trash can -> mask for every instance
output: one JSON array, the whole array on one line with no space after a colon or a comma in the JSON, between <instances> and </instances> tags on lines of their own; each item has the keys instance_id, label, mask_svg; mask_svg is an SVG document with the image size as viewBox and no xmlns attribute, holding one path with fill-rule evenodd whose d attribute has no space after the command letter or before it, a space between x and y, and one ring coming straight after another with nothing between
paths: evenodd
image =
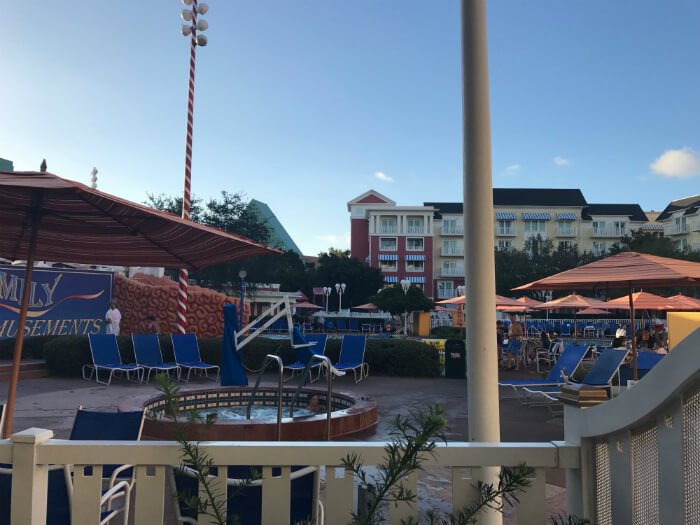
<instances>
[{"instance_id":1,"label":"trash can","mask_svg":"<svg viewBox=\"0 0 700 525\"><path fill-rule=\"evenodd\" d=\"M465 343L463 340L455 339L448 339L445 343L445 378L462 379L466 379L466 354Z\"/></svg>"}]
</instances>

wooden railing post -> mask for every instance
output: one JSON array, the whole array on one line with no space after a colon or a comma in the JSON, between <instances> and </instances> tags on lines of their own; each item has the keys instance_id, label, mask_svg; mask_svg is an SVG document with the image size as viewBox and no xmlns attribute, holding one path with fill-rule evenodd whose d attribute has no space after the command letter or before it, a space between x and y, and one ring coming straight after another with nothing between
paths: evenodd
<instances>
[{"instance_id":1,"label":"wooden railing post","mask_svg":"<svg viewBox=\"0 0 700 525\"><path fill-rule=\"evenodd\" d=\"M49 430L31 428L11 435L12 449L12 485L11 508L11 525L46 525L48 482L48 465L37 465L36 460L37 447L53 437L53 432Z\"/></svg>"}]
</instances>

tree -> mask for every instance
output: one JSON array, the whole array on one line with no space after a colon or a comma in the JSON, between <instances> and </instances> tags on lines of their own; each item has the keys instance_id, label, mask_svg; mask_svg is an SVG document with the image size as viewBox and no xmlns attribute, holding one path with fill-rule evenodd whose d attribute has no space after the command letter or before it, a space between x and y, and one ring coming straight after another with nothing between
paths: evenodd
<instances>
[{"instance_id":1,"label":"tree","mask_svg":"<svg viewBox=\"0 0 700 525\"><path fill-rule=\"evenodd\" d=\"M400 285L395 285L383 289L376 295L372 298L372 302L381 310L386 311L394 315L399 315L405 312L424 311L428 311L434 308L434 302L426 297L422 289L416 286L410 286L405 294Z\"/></svg>"},{"instance_id":2,"label":"tree","mask_svg":"<svg viewBox=\"0 0 700 525\"><path fill-rule=\"evenodd\" d=\"M346 308L366 303L384 284L382 275L380 270L369 266L345 254L339 255L335 253L323 253L319 254L318 267L311 274L309 281L314 286L333 286L337 283L346 283L346 290L342 297L342 305ZM329 310L337 310L339 295L333 292L329 298ZM304 291L310 296L311 291L310 286Z\"/></svg>"}]
</instances>

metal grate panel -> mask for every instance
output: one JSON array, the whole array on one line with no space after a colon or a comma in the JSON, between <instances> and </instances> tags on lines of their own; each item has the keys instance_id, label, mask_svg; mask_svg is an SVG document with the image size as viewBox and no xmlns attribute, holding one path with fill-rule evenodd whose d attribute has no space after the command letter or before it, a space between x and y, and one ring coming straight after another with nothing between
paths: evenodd
<instances>
[{"instance_id":1,"label":"metal grate panel","mask_svg":"<svg viewBox=\"0 0 700 525\"><path fill-rule=\"evenodd\" d=\"M595 447L595 488L597 525L612 525L611 477L610 466L609 445L607 441L596 442Z\"/></svg>"},{"instance_id":2,"label":"metal grate panel","mask_svg":"<svg viewBox=\"0 0 700 525\"><path fill-rule=\"evenodd\" d=\"M687 398L683 407L683 459L684 481L684 499L685 523L690 525L700 523L700 391Z\"/></svg>"},{"instance_id":3,"label":"metal grate panel","mask_svg":"<svg viewBox=\"0 0 700 525\"><path fill-rule=\"evenodd\" d=\"M656 425L645 430L632 433L631 445L632 469L633 525L658 524L659 519L658 443Z\"/></svg>"}]
</instances>

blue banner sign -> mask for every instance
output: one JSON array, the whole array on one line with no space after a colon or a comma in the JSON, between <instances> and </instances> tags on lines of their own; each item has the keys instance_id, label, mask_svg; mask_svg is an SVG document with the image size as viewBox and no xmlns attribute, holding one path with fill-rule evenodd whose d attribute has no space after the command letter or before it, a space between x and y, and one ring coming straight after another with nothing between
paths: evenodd
<instances>
[{"instance_id":1,"label":"blue banner sign","mask_svg":"<svg viewBox=\"0 0 700 525\"><path fill-rule=\"evenodd\" d=\"M109 306L112 294L113 274L109 272L79 270L34 268L30 291L28 313L24 332L25 336L52 335L82 335L105 332L105 314ZM0 339L16 337L22 294L25 283L25 267L0 266Z\"/></svg>"}]
</instances>

